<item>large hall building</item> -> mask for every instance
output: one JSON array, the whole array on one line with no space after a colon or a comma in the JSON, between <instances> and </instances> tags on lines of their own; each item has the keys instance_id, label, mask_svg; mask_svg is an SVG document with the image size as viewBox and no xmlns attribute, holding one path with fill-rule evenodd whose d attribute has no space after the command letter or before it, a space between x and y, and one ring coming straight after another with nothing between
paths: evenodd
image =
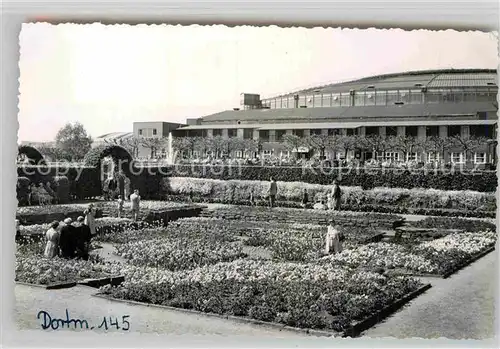
<instances>
[{"instance_id":1,"label":"large hall building","mask_svg":"<svg viewBox=\"0 0 500 349\"><path fill-rule=\"evenodd\" d=\"M287 152L281 140L286 133L303 137L314 134L335 135L349 135L412 136L424 141L426 137L479 136L496 139L497 112L498 108L497 98L498 88L495 70L470 69L466 70L440 70L409 72L368 77L358 80L316 87L270 98L262 98L256 94L242 94L241 107L194 119L187 119L187 126L181 126L174 131L175 136L193 136L210 137L217 136L259 140L262 142L262 155L279 155ZM402 160L402 154L393 151L375 155L370 149L356 149L348 153L348 157L356 156L366 160L372 158L392 160ZM488 143L474 151L473 159L467 159L478 163L488 163L495 160L495 143ZM458 163L465 161L465 154L452 149L443 161ZM408 156L412 159L422 161L435 160L440 154L416 153ZM300 150L308 154L308 148Z\"/></svg>"}]
</instances>

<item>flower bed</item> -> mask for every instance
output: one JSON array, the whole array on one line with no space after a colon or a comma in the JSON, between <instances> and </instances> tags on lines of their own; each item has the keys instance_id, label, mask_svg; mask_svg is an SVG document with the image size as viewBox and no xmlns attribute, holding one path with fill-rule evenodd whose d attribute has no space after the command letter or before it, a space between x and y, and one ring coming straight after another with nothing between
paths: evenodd
<instances>
[{"instance_id":1,"label":"flower bed","mask_svg":"<svg viewBox=\"0 0 500 349\"><path fill-rule=\"evenodd\" d=\"M190 238L184 239L180 239L158 238L131 242L115 246L117 254L124 258L131 264L137 266L145 266L162 268L174 271L179 270L190 269L209 264L214 264L218 262L229 261L245 257L240 246L232 244L220 242L210 243L207 239L198 240Z\"/></svg>"},{"instance_id":2,"label":"flower bed","mask_svg":"<svg viewBox=\"0 0 500 349\"><path fill-rule=\"evenodd\" d=\"M456 229L460 229L466 232L477 232L490 230L492 231L496 231L496 226L494 223L477 220L463 219L457 218L433 217L428 217L420 221L412 222L412 226L420 228L431 228Z\"/></svg>"},{"instance_id":3,"label":"flower bed","mask_svg":"<svg viewBox=\"0 0 500 349\"><path fill-rule=\"evenodd\" d=\"M88 278L98 278L108 276L111 269L104 264L90 261L76 260L69 260L57 258L49 259L45 258L41 255L36 254L16 253L16 262L15 281L40 285L47 285L55 283L68 282L74 282Z\"/></svg>"},{"instance_id":4,"label":"flower bed","mask_svg":"<svg viewBox=\"0 0 500 349\"><path fill-rule=\"evenodd\" d=\"M390 269L399 269L416 274L424 274L445 275L474 257L479 253L493 247L497 238L494 232L487 231L478 233L464 233L450 234L445 237L413 246L404 246L392 243L375 243L359 246L353 249L346 249L342 253L321 258L319 263L330 265L345 265L353 268L362 266L367 267L380 267Z\"/></svg>"},{"instance_id":5,"label":"flower bed","mask_svg":"<svg viewBox=\"0 0 500 349\"><path fill-rule=\"evenodd\" d=\"M172 272L150 268L127 270L125 283L117 287L103 287L102 292L118 298L195 310L211 313L239 316L301 328L324 329L339 331L347 330L354 321L363 319L405 295L419 288L422 284L417 280L406 277L388 277L376 273L356 271L350 269L309 264L280 263L243 260L227 263L220 263L188 271Z\"/></svg>"},{"instance_id":6,"label":"flower bed","mask_svg":"<svg viewBox=\"0 0 500 349\"><path fill-rule=\"evenodd\" d=\"M359 186L342 186L342 203L347 207L359 207L364 205L375 206L394 206L408 208L453 209L468 211L496 211L496 199L494 191L487 193L467 190L467 191L424 189L416 188L412 189L392 188L376 188L369 190L364 190ZM257 200L264 200L268 194L269 182L265 181L250 181L236 180L224 181L208 179L175 177L165 179L169 195L189 195L210 200L217 200L221 202L234 203L247 202L252 189ZM302 182L278 182L278 201L290 201L300 203L304 189L308 191L310 200L314 202L321 198L325 198L331 190L331 185L310 184Z\"/></svg>"}]
</instances>

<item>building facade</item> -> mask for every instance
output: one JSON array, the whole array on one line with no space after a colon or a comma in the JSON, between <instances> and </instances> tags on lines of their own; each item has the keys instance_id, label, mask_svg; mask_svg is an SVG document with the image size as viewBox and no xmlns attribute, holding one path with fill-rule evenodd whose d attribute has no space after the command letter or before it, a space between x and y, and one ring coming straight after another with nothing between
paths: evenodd
<instances>
[{"instance_id":1,"label":"building facade","mask_svg":"<svg viewBox=\"0 0 500 349\"><path fill-rule=\"evenodd\" d=\"M183 125L178 123L160 122L133 122L133 135L135 139L139 141L137 145L137 151L136 158L142 159L159 158L166 158L168 145L165 141L169 134ZM159 142L160 138L164 141Z\"/></svg>"},{"instance_id":2,"label":"building facade","mask_svg":"<svg viewBox=\"0 0 500 349\"><path fill-rule=\"evenodd\" d=\"M361 136L378 135L382 137L399 136L411 136L423 141L428 137L474 136L496 139L497 112L498 108L497 95L496 70L444 70L413 72L370 77L354 81L323 86L271 98L260 99L258 95L241 94L242 107L187 121L187 125L176 130L173 135L181 137L215 137L253 139L262 142L262 156L289 154L281 141L285 134L293 134L302 137L314 134L333 135L357 135ZM403 154L397 151L379 153L366 149L352 149L346 156L367 159L434 161L439 159L440 153L418 152ZM457 163L471 161L478 163L493 163L495 156L493 142L474 149L467 160L465 152L450 148L441 161ZM330 157L344 157L343 152L335 152ZM302 149L305 154L309 149Z\"/></svg>"}]
</instances>

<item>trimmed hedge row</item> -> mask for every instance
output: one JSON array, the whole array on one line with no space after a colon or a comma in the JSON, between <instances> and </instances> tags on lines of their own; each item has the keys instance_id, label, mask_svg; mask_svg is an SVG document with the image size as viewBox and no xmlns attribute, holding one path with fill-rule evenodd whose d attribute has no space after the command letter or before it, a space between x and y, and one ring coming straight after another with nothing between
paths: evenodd
<instances>
[{"instance_id":1,"label":"trimmed hedge row","mask_svg":"<svg viewBox=\"0 0 500 349\"><path fill-rule=\"evenodd\" d=\"M371 190L363 190L359 187L342 187L342 203L344 207L350 207L355 210L370 206L429 209L454 210L481 212L490 212L496 210L496 199L495 194L469 191L445 191L429 189L376 188ZM248 201L252 191L256 200L265 200L268 192L269 182L261 181L248 181L234 180L226 181L206 179L177 177L164 179L162 191L166 195L192 196L211 201L230 203L239 203ZM309 202L315 202L326 199L331 190L331 186L312 184L300 182L277 182L278 189L277 200L282 201L291 201L300 203L304 189L307 189L309 196Z\"/></svg>"},{"instance_id":2,"label":"trimmed hedge row","mask_svg":"<svg viewBox=\"0 0 500 349\"><path fill-rule=\"evenodd\" d=\"M289 167L234 166L180 165L155 169L172 177L184 177L205 178L226 180L230 179L251 180L268 180L272 176L276 181L287 182L302 182L314 184L331 184L334 179L340 178L343 186L361 186L366 189L378 187L403 188L430 188L444 190L469 190L483 192L495 192L497 185L497 176L495 171L484 172L437 172L420 170L411 172L407 170L391 169L356 169Z\"/></svg>"}]
</instances>

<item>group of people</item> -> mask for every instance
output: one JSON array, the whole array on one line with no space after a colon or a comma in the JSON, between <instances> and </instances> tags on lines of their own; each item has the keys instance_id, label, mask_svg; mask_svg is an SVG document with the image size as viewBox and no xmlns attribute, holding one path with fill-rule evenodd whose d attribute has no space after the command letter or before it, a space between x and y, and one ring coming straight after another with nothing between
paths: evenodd
<instances>
[{"instance_id":1,"label":"group of people","mask_svg":"<svg viewBox=\"0 0 500 349\"><path fill-rule=\"evenodd\" d=\"M337 180L334 180L332 188L325 205L325 200L315 203L312 207L318 210L325 210L327 209L339 211L341 209L341 205L342 191L339 185ZM272 208L276 205L276 199L278 192L278 187L276 182L273 177L271 177L268 191L269 207ZM309 208L310 206L309 194L306 188L305 190L304 188L302 196L301 205L304 208ZM256 206L256 200L254 190L251 190L249 198L249 202L251 206Z\"/></svg>"}]
</instances>

